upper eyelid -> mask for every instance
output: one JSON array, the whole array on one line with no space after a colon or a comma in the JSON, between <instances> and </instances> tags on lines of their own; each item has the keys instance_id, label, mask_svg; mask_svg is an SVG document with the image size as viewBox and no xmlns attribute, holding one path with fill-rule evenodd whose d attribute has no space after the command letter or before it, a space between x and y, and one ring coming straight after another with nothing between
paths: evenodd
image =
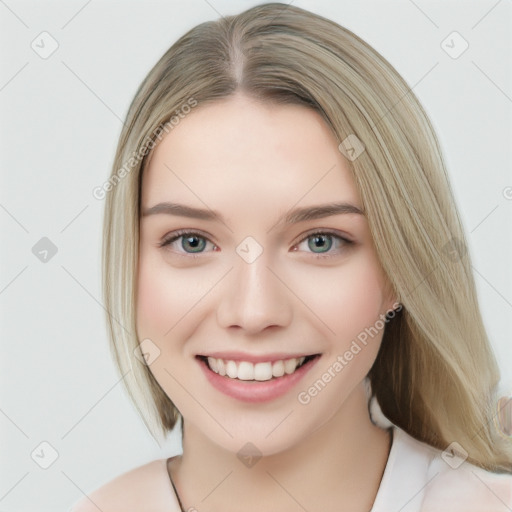
<instances>
[{"instance_id":1,"label":"upper eyelid","mask_svg":"<svg viewBox=\"0 0 512 512\"><path fill-rule=\"evenodd\" d=\"M163 237L161 243L169 243L187 235L199 235L199 237L203 238L215 245L216 245L210 238L210 236L198 230L189 229L191 230L177 230L173 232L169 233Z\"/></svg>"},{"instance_id":2,"label":"upper eyelid","mask_svg":"<svg viewBox=\"0 0 512 512\"><path fill-rule=\"evenodd\" d=\"M296 243L299 243L305 239L315 234L328 234L336 236L340 238L351 242L353 241L352 237L339 230L331 228L319 228L317 229L313 229L305 233Z\"/></svg>"}]
</instances>

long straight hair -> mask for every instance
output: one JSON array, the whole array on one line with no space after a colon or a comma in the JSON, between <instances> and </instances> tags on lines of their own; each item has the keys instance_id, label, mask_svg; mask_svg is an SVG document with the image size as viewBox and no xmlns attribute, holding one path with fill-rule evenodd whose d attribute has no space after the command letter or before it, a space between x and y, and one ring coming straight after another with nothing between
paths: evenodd
<instances>
[{"instance_id":1,"label":"long straight hair","mask_svg":"<svg viewBox=\"0 0 512 512\"><path fill-rule=\"evenodd\" d=\"M141 179L152 149L185 115L193 115L193 108L228 97L239 91L261 101L276 104L299 104L319 112L340 143L346 140L359 140L365 148L358 157L349 161L381 264L403 308L386 326L379 354L368 375L372 392L387 418L415 438L443 450L455 440L469 453L468 462L494 472L512 472L512 446L495 424L499 372L480 313L466 240L448 179L440 146L429 118L409 86L389 62L358 36L332 21L297 7L273 3L255 6L238 15L202 23L183 35L157 62L140 85L129 108L117 149L106 196L103 241L103 286L111 349L129 394L152 434L170 432L181 416L148 369L135 354L140 341L135 334Z\"/></svg>"}]
</instances>

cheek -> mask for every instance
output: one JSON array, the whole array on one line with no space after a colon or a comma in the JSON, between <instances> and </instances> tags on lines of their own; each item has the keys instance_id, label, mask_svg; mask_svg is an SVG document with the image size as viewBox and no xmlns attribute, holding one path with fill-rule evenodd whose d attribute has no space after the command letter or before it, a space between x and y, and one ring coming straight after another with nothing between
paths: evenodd
<instances>
[{"instance_id":1,"label":"cheek","mask_svg":"<svg viewBox=\"0 0 512 512\"><path fill-rule=\"evenodd\" d=\"M304 383L296 398L302 406L307 406L307 414L326 421L339 409L355 387L362 382L374 363L380 347L385 324L380 315L386 311L384 279L377 261L372 254L360 253L357 258L348 261L333 272L317 273L308 277L308 282L304 284L303 291L310 290L309 298L312 309L322 321L315 324L321 328L326 341L323 364L318 366L308 381Z\"/></svg>"},{"instance_id":2,"label":"cheek","mask_svg":"<svg viewBox=\"0 0 512 512\"><path fill-rule=\"evenodd\" d=\"M383 276L376 260L372 254L361 251L359 255L347 261L347 265L342 265L337 268L319 269L308 273L306 277L301 279L298 294L306 305L314 314L317 319L316 323L325 334L326 339L330 339L334 349L338 351L349 345L359 334L376 325L382 327L381 322L377 323L381 314L386 310L383 287L384 281Z\"/></svg>"},{"instance_id":3,"label":"cheek","mask_svg":"<svg viewBox=\"0 0 512 512\"><path fill-rule=\"evenodd\" d=\"M149 369L166 394L181 411L187 411L190 406L189 398L177 382L186 382L186 375L183 371L182 358L186 341L192 334L197 323L197 309L198 295L202 291L191 287L191 280L187 272L173 269L160 257L149 252L141 251L139 263L137 302L137 336L140 341L148 339L158 348L158 357L152 361Z\"/></svg>"},{"instance_id":4,"label":"cheek","mask_svg":"<svg viewBox=\"0 0 512 512\"><path fill-rule=\"evenodd\" d=\"M149 264L149 260L142 255L139 262L137 301L137 332L139 339L146 338L153 338L156 336L161 336L164 328L165 320L170 321L170 317L166 315L166 311L172 310L172 306L169 302L170 297L166 293L164 283L157 278L158 274L157 269Z\"/></svg>"},{"instance_id":5,"label":"cheek","mask_svg":"<svg viewBox=\"0 0 512 512\"><path fill-rule=\"evenodd\" d=\"M372 267L361 265L359 269L356 269L344 278L342 282L338 282L338 288L342 289L338 303L339 306L337 311L331 311L333 321L336 322L335 327L336 331L348 335L352 338L358 335L361 331L374 325L379 316L382 311L383 303L382 289L377 275Z\"/></svg>"},{"instance_id":6,"label":"cheek","mask_svg":"<svg viewBox=\"0 0 512 512\"><path fill-rule=\"evenodd\" d=\"M175 350L182 341L189 338L203 317L205 298L218 279L217 273L214 273L205 266L201 268L173 268L158 252L142 249L140 254L138 280L137 303L137 332L139 339L150 338L160 345L162 350Z\"/></svg>"},{"instance_id":7,"label":"cheek","mask_svg":"<svg viewBox=\"0 0 512 512\"><path fill-rule=\"evenodd\" d=\"M189 302L188 297L190 293L190 283L185 287L185 279L178 273L173 273L156 258L142 251L141 251L139 263L137 302L137 329L139 338L144 337L154 338L160 341L171 336L180 318L185 317L186 311L185 306Z\"/></svg>"}]
</instances>

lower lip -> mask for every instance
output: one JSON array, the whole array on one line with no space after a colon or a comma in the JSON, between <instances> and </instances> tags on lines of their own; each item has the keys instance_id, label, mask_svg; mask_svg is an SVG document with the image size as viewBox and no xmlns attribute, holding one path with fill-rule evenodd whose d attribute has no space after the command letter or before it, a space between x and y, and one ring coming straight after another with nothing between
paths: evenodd
<instances>
[{"instance_id":1,"label":"lower lip","mask_svg":"<svg viewBox=\"0 0 512 512\"><path fill-rule=\"evenodd\" d=\"M270 401L275 399L285 394L293 388L316 363L320 359L319 355L302 366L292 374L286 374L281 377L272 379L268 381L245 381L222 376L212 371L204 360L197 359L206 377L212 386L223 393L231 397L242 401L256 403Z\"/></svg>"}]
</instances>

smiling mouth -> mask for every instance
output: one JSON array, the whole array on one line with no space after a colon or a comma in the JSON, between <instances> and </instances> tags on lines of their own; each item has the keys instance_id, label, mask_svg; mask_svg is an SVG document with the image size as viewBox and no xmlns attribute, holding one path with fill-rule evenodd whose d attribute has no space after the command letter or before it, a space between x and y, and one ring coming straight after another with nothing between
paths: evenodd
<instances>
[{"instance_id":1,"label":"smiling mouth","mask_svg":"<svg viewBox=\"0 0 512 512\"><path fill-rule=\"evenodd\" d=\"M199 359L213 372L221 376L234 380L260 382L274 380L286 375L290 375L313 360L320 356L320 353L296 358L284 359L271 362L262 362L254 363L247 361L238 361L209 357L201 355L195 356Z\"/></svg>"}]
</instances>

